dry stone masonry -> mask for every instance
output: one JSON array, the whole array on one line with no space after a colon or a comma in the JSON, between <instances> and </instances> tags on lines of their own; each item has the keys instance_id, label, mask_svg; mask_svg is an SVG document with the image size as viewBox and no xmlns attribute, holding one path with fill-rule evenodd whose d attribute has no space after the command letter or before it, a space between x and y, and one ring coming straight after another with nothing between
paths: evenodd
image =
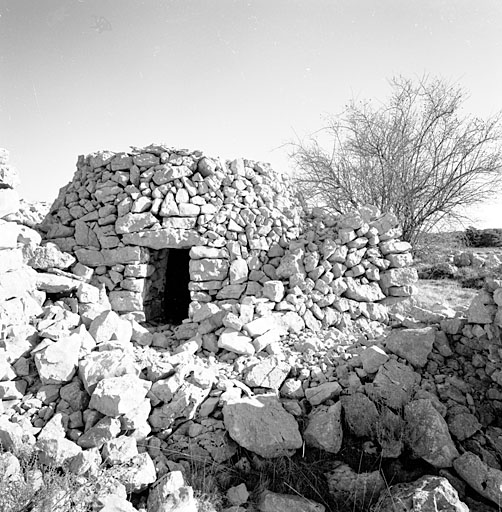
<instances>
[{"instance_id":1,"label":"dry stone masonry","mask_svg":"<svg viewBox=\"0 0 502 512\"><path fill-rule=\"evenodd\" d=\"M288 332L299 332L306 327L314 331L333 327L344 329L355 324L368 331L372 322L387 322L386 304L410 295L418 274L411 266L410 244L399 240L400 232L393 214L382 215L371 206L340 218L328 218L317 215L305 216L297 205L286 177L273 172L268 164L240 159L229 162L206 157L197 151L176 150L161 146L150 146L127 153L100 152L79 158L74 178L60 193L43 225L47 240L75 256L78 264L74 270L93 284L104 284L113 310L140 321L180 323L177 334L180 339L189 339L198 333L202 344L250 354L262 350Z\"/></svg>"},{"instance_id":2,"label":"dry stone masonry","mask_svg":"<svg viewBox=\"0 0 502 512\"><path fill-rule=\"evenodd\" d=\"M466 510L496 510L502 502L502 282L491 278L466 311L441 308L432 312L405 304L416 278L408 244L401 241L395 217L369 207L337 219L298 209L286 178L274 175L268 166L246 160L223 162L196 153L152 146L126 154L100 153L80 158L74 180L63 189L43 224L44 241L33 225L34 211L24 214L13 199L17 180L4 151L0 151L0 204L0 447L0 484L30 484L13 453L36 453L41 463L64 468L88 483L98 478L98 487L83 486L67 510L92 502L93 511L196 512L199 503L188 480L194 459L241 477L225 485L224 512L338 511L341 502L353 510L393 511L398 501L403 511ZM315 476L322 488L309 498L288 492L295 487L264 489L252 484L253 475L278 458L303 459L316 452L331 464ZM363 467L368 456L376 463L371 467ZM349 457L354 446L359 446L356 459Z\"/></svg>"}]
</instances>

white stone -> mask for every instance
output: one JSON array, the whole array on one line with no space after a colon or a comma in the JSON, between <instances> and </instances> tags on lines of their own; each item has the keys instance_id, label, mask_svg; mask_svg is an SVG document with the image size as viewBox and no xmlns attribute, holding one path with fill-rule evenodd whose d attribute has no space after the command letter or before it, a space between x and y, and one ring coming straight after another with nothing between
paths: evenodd
<instances>
[{"instance_id":1,"label":"white stone","mask_svg":"<svg viewBox=\"0 0 502 512\"><path fill-rule=\"evenodd\" d=\"M126 413L137 406L145 397L152 384L133 375L122 375L124 376L106 378L98 382L92 394L89 406L107 416L116 417Z\"/></svg>"}]
</instances>

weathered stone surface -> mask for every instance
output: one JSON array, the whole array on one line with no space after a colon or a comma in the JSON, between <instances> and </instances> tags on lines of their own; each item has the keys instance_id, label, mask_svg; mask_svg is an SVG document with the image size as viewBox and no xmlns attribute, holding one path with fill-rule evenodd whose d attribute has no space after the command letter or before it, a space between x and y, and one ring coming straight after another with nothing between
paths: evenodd
<instances>
[{"instance_id":1,"label":"weathered stone surface","mask_svg":"<svg viewBox=\"0 0 502 512\"><path fill-rule=\"evenodd\" d=\"M194 500L192 488L185 485L183 474L179 471L173 471L164 475L152 486L148 496L147 507L147 512L173 512L177 511L184 512L197 512L197 502Z\"/></svg>"},{"instance_id":2,"label":"weathered stone surface","mask_svg":"<svg viewBox=\"0 0 502 512\"><path fill-rule=\"evenodd\" d=\"M455 470L465 482L482 496L493 502L498 507L502 501L502 471L489 467L476 455L471 452L467 451L453 461L453 466Z\"/></svg>"},{"instance_id":3,"label":"weathered stone surface","mask_svg":"<svg viewBox=\"0 0 502 512\"><path fill-rule=\"evenodd\" d=\"M197 282L202 281L223 280L228 274L229 268L229 264L227 260L219 259L210 259L202 258L204 259L191 260L189 265L191 281L192 280Z\"/></svg>"},{"instance_id":4,"label":"weathered stone surface","mask_svg":"<svg viewBox=\"0 0 502 512\"><path fill-rule=\"evenodd\" d=\"M328 400L335 398L339 396L342 388L338 382L327 382L318 386L306 389L305 394L308 401L314 406L319 405Z\"/></svg>"},{"instance_id":5,"label":"weathered stone surface","mask_svg":"<svg viewBox=\"0 0 502 512\"><path fill-rule=\"evenodd\" d=\"M145 452L137 455L129 460L126 464L114 466L110 471L111 474L124 485L128 493L139 493L145 489L156 480L156 473L155 466L149 454Z\"/></svg>"},{"instance_id":6,"label":"weathered stone surface","mask_svg":"<svg viewBox=\"0 0 502 512\"><path fill-rule=\"evenodd\" d=\"M394 410L398 410L404 406L410 399L414 390L420 381L420 375L415 372L408 366L391 359L379 369L372 383L365 384L365 393L374 401L381 401L386 405Z\"/></svg>"},{"instance_id":7,"label":"weathered stone surface","mask_svg":"<svg viewBox=\"0 0 502 512\"><path fill-rule=\"evenodd\" d=\"M375 405L367 396L362 393L357 392L352 394L341 397L341 403L343 407L345 420L352 433L359 437L371 437L375 434L378 418L378 412Z\"/></svg>"},{"instance_id":8,"label":"weathered stone surface","mask_svg":"<svg viewBox=\"0 0 502 512\"><path fill-rule=\"evenodd\" d=\"M341 419L342 405L340 401L335 404L330 406L317 406L309 413L307 426L303 434L307 446L318 448L330 453L338 453L341 449L343 438L343 433Z\"/></svg>"},{"instance_id":9,"label":"weathered stone surface","mask_svg":"<svg viewBox=\"0 0 502 512\"><path fill-rule=\"evenodd\" d=\"M98 382L91 396L90 407L97 410L103 414L108 416L115 417L128 412L135 407L145 398L147 393L151 386L150 382L138 378L132 375L122 375L124 376L106 378Z\"/></svg>"},{"instance_id":10,"label":"weathered stone surface","mask_svg":"<svg viewBox=\"0 0 502 512\"><path fill-rule=\"evenodd\" d=\"M149 229L158 222L157 218L150 212L146 212L142 213L129 213L117 219L115 226L115 232L118 234L134 233L143 231Z\"/></svg>"},{"instance_id":11,"label":"weathered stone surface","mask_svg":"<svg viewBox=\"0 0 502 512\"><path fill-rule=\"evenodd\" d=\"M349 466L345 464L340 464L333 470L325 474L330 494L332 494L336 500L346 504L347 509L352 510L367 510L371 504L385 487L385 482L382 476L378 470L366 473L357 473Z\"/></svg>"},{"instance_id":12,"label":"weathered stone surface","mask_svg":"<svg viewBox=\"0 0 502 512\"><path fill-rule=\"evenodd\" d=\"M47 270L51 268L54 268L63 270L69 268L75 261L75 257L70 254L63 252L53 243L50 242L43 246L34 247L31 258L27 261L28 265L37 270Z\"/></svg>"},{"instance_id":13,"label":"weathered stone surface","mask_svg":"<svg viewBox=\"0 0 502 512\"><path fill-rule=\"evenodd\" d=\"M106 378L122 376L128 374L138 377L140 371L130 354L125 353L121 350L111 350L102 352L92 352L79 361L79 376L82 381L87 392L91 395L97 383Z\"/></svg>"},{"instance_id":14,"label":"weathered stone surface","mask_svg":"<svg viewBox=\"0 0 502 512\"><path fill-rule=\"evenodd\" d=\"M0 219L2 219L8 215L15 213L19 210L20 205L19 196L18 192L11 188L0 188Z\"/></svg>"},{"instance_id":15,"label":"weathered stone surface","mask_svg":"<svg viewBox=\"0 0 502 512\"><path fill-rule=\"evenodd\" d=\"M324 512L326 508L322 505L313 501L300 496L287 494L278 494L270 491L266 491L261 494L258 505L258 510L261 512Z\"/></svg>"},{"instance_id":16,"label":"weathered stone surface","mask_svg":"<svg viewBox=\"0 0 502 512\"><path fill-rule=\"evenodd\" d=\"M410 267L408 268L396 268L390 269L380 273L380 285L384 293L391 287L410 286L418 281L418 274L415 268Z\"/></svg>"},{"instance_id":17,"label":"weathered stone surface","mask_svg":"<svg viewBox=\"0 0 502 512\"><path fill-rule=\"evenodd\" d=\"M109 297L110 303L114 311L120 312L124 312L139 311L143 309L143 302L141 293L129 291L113 291L109 293Z\"/></svg>"},{"instance_id":18,"label":"weathered stone surface","mask_svg":"<svg viewBox=\"0 0 502 512\"><path fill-rule=\"evenodd\" d=\"M270 357L253 366L245 373L244 382L251 387L261 387L275 389L279 389L286 378L291 368L290 365L274 357Z\"/></svg>"},{"instance_id":19,"label":"weathered stone surface","mask_svg":"<svg viewBox=\"0 0 502 512\"><path fill-rule=\"evenodd\" d=\"M462 441L472 436L481 429L482 425L473 414L467 413L461 413L448 418L448 425L450 433L457 439L460 441Z\"/></svg>"},{"instance_id":20,"label":"weathered stone surface","mask_svg":"<svg viewBox=\"0 0 502 512\"><path fill-rule=\"evenodd\" d=\"M444 468L451 467L455 459L459 454L450 436L447 424L441 415L434 406L431 400L427 399L419 399L411 402L405 406L404 413L406 424L405 442L411 451L414 457L423 459L435 467L440 468Z\"/></svg>"},{"instance_id":21,"label":"weathered stone surface","mask_svg":"<svg viewBox=\"0 0 502 512\"><path fill-rule=\"evenodd\" d=\"M138 455L137 443L135 437L121 436L104 443L102 450L102 455L105 462L110 465L114 465L126 463L132 458Z\"/></svg>"},{"instance_id":22,"label":"weathered stone surface","mask_svg":"<svg viewBox=\"0 0 502 512\"><path fill-rule=\"evenodd\" d=\"M285 291L284 285L282 281L276 280L271 280L264 283L262 291L263 296L274 302L279 302L283 299Z\"/></svg>"},{"instance_id":23,"label":"weathered stone surface","mask_svg":"<svg viewBox=\"0 0 502 512\"><path fill-rule=\"evenodd\" d=\"M375 510L382 512L434 512L440 510L446 512L469 512L469 508L460 500L457 492L446 478L425 475L415 482L394 485L386 489L381 493L377 503L375 505Z\"/></svg>"},{"instance_id":24,"label":"weathered stone surface","mask_svg":"<svg viewBox=\"0 0 502 512\"><path fill-rule=\"evenodd\" d=\"M75 291L81 285L81 281L64 276L52 274L46 274L38 273L36 277L36 288L41 291L48 293L67 293Z\"/></svg>"},{"instance_id":25,"label":"weathered stone surface","mask_svg":"<svg viewBox=\"0 0 502 512\"><path fill-rule=\"evenodd\" d=\"M101 448L105 443L117 437L121 429L121 424L118 418L105 417L101 419L94 425L86 431L83 435L78 438L77 443L80 447L87 449L92 448Z\"/></svg>"},{"instance_id":26,"label":"weathered stone surface","mask_svg":"<svg viewBox=\"0 0 502 512\"><path fill-rule=\"evenodd\" d=\"M484 324L488 324L492 323L497 310L497 306L493 304L486 304L482 295L480 294L473 299L471 303L467 312L467 319L469 323Z\"/></svg>"},{"instance_id":27,"label":"weathered stone surface","mask_svg":"<svg viewBox=\"0 0 502 512\"><path fill-rule=\"evenodd\" d=\"M252 343L252 339L236 330L227 328L220 335L218 341L218 347L239 354L252 355L255 353L255 349Z\"/></svg>"},{"instance_id":28,"label":"weathered stone surface","mask_svg":"<svg viewBox=\"0 0 502 512\"><path fill-rule=\"evenodd\" d=\"M24 267L19 269L4 273L0 280L0 303L20 296L23 291L28 292L32 292L35 288L37 277L37 273L32 268Z\"/></svg>"},{"instance_id":29,"label":"weathered stone surface","mask_svg":"<svg viewBox=\"0 0 502 512\"><path fill-rule=\"evenodd\" d=\"M165 248L189 248L193 246L199 246L204 245L204 240L195 230L185 229L164 228L158 230L124 234L122 238L123 242L129 245L142 246L157 250Z\"/></svg>"},{"instance_id":30,"label":"weathered stone surface","mask_svg":"<svg viewBox=\"0 0 502 512\"><path fill-rule=\"evenodd\" d=\"M229 270L229 276L231 284L240 284L246 282L248 277L249 269L246 261L242 258L238 258L231 262Z\"/></svg>"},{"instance_id":31,"label":"weathered stone surface","mask_svg":"<svg viewBox=\"0 0 502 512\"><path fill-rule=\"evenodd\" d=\"M197 409L207 397L210 391L210 386L204 388L188 382L183 382L175 391L171 400L163 405L159 407L154 408L148 420L153 429L162 429L169 428L176 419L192 419L195 415Z\"/></svg>"},{"instance_id":32,"label":"weathered stone surface","mask_svg":"<svg viewBox=\"0 0 502 512\"><path fill-rule=\"evenodd\" d=\"M29 452L35 443L35 439L32 433L26 431L20 424L10 421L9 418L4 415L0 415L0 444L4 450L20 453L27 450Z\"/></svg>"},{"instance_id":33,"label":"weathered stone surface","mask_svg":"<svg viewBox=\"0 0 502 512\"><path fill-rule=\"evenodd\" d=\"M405 359L411 364L416 367L424 367L427 362L427 356L431 353L435 338L436 329L433 326L420 329L411 329L395 330L390 333L385 340L385 345L388 350Z\"/></svg>"},{"instance_id":34,"label":"weathered stone surface","mask_svg":"<svg viewBox=\"0 0 502 512\"><path fill-rule=\"evenodd\" d=\"M379 285L375 282L364 284L358 283L354 278L345 278L345 282L347 286L344 296L350 299L365 302L376 302L385 298L385 297Z\"/></svg>"},{"instance_id":35,"label":"weathered stone surface","mask_svg":"<svg viewBox=\"0 0 502 512\"><path fill-rule=\"evenodd\" d=\"M364 371L370 374L374 373L378 371L380 367L388 361L389 357L384 350L377 346L371 346L366 349L362 351L360 355Z\"/></svg>"},{"instance_id":36,"label":"weathered stone surface","mask_svg":"<svg viewBox=\"0 0 502 512\"><path fill-rule=\"evenodd\" d=\"M49 342L46 347L37 351L34 356L35 364L41 380L43 384L57 384L70 381L76 372L77 368L81 343L81 337L77 334L73 334L56 342Z\"/></svg>"},{"instance_id":37,"label":"weathered stone surface","mask_svg":"<svg viewBox=\"0 0 502 512\"><path fill-rule=\"evenodd\" d=\"M291 455L294 451L302 446L302 440L297 423L293 416L286 412L275 396L267 395L259 395L252 398L244 398L225 404L223 408L224 424L231 438L235 440L238 444L266 458L271 458L286 455Z\"/></svg>"}]
</instances>

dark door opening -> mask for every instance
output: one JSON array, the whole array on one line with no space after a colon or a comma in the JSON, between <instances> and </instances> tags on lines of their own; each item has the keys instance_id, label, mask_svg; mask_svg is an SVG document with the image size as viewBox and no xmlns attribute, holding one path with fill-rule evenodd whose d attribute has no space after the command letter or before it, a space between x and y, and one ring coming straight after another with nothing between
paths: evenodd
<instances>
[{"instance_id":1,"label":"dark door opening","mask_svg":"<svg viewBox=\"0 0 502 512\"><path fill-rule=\"evenodd\" d=\"M167 259L166 278L164 292L164 316L167 323L179 325L182 321L188 317L188 312L190 301L190 292L188 287L190 279L189 266L190 257L188 249L169 249Z\"/></svg>"}]
</instances>

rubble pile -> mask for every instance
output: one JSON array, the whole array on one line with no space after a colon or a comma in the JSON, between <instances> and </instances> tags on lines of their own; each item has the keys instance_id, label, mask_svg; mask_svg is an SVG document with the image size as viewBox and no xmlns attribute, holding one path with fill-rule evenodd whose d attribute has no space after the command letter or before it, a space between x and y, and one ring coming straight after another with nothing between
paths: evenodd
<instances>
[{"instance_id":1,"label":"rubble pile","mask_svg":"<svg viewBox=\"0 0 502 512\"><path fill-rule=\"evenodd\" d=\"M218 208L207 224L195 222L194 228L163 226L164 219L190 218L188 215L160 219L151 209L157 198L162 206L171 189L186 190L186 182L198 187L207 179L198 171L209 168L215 172L207 176L220 179L218 165L195 153L174 156L162 148L122 156L103 153L81 160L76 179L93 189L104 174L119 188L107 194L114 197L97 208L96 187L81 198L71 183L57 201L45 225L47 239L43 243L36 230L6 219L16 211L0 201L0 476L8 482L16 467L11 453L36 452L42 464L63 467L78 476L101 484L73 498L91 500L96 511L197 511L197 497L188 481L191 460L207 461L208 468L227 465L241 472L242 480L226 485L223 511L330 510L330 503L354 500L351 509L392 510L398 499L403 510L434 510L438 502L444 509L461 511L496 508L502 501L502 281L488 281L465 315L445 308L432 312L412 307L409 318L394 315L391 327L384 324L387 306L410 294L416 272L410 266L409 246L398 240L399 231L392 215L381 215L367 207L349 217L323 218L318 212L300 219L291 201L288 215L275 213L279 239L269 233L258 236L269 243L268 249L250 248L253 237L229 229L231 219L239 225L237 210L232 210L244 197L215 191ZM190 284L199 283L206 287L190 291L189 317L179 326L143 322L145 300L156 300L144 292L158 268L149 269L159 252L190 246ZM325 502L254 486L246 471L262 467L266 461L321 452L332 466L322 474ZM153 196L157 186L133 185L152 192L131 197L128 181L135 165L154 182L156 167L172 162L160 171L182 173L162 198ZM158 224L118 234L116 226L125 217L137 221L131 211L119 213L121 203L130 205L146 197L150 210L133 214L150 213ZM125 281L143 281L138 308L117 311L114 294L132 291L124 288ZM381 470L365 470L345 459L349 444L357 443L373 454ZM152 246L125 244L128 233L137 240L192 240L198 236L196 245ZM265 169L246 160L229 165L235 183L256 178L245 169ZM262 209L274 183L262 172ZM229 220L218 234L216 216L223 211ZM218 297L222 290L242 290L237 298ZM221 279L193 279L198 275L220 275L221 267L228 271ZM99 209L109 206L108 214L116 220L107 224ZM188 175L189 160L199 158L196 169L200 170ZM110 236L120 245L106 247L100 244ZM232 282L246 263L246 279ZM76 206L89 209L87 221ZM91 239L93 250L77 242ZM266 207L274 213L273 198ZM212 260L197 267L197 260Z\"/></svg>"}]
</instances>

